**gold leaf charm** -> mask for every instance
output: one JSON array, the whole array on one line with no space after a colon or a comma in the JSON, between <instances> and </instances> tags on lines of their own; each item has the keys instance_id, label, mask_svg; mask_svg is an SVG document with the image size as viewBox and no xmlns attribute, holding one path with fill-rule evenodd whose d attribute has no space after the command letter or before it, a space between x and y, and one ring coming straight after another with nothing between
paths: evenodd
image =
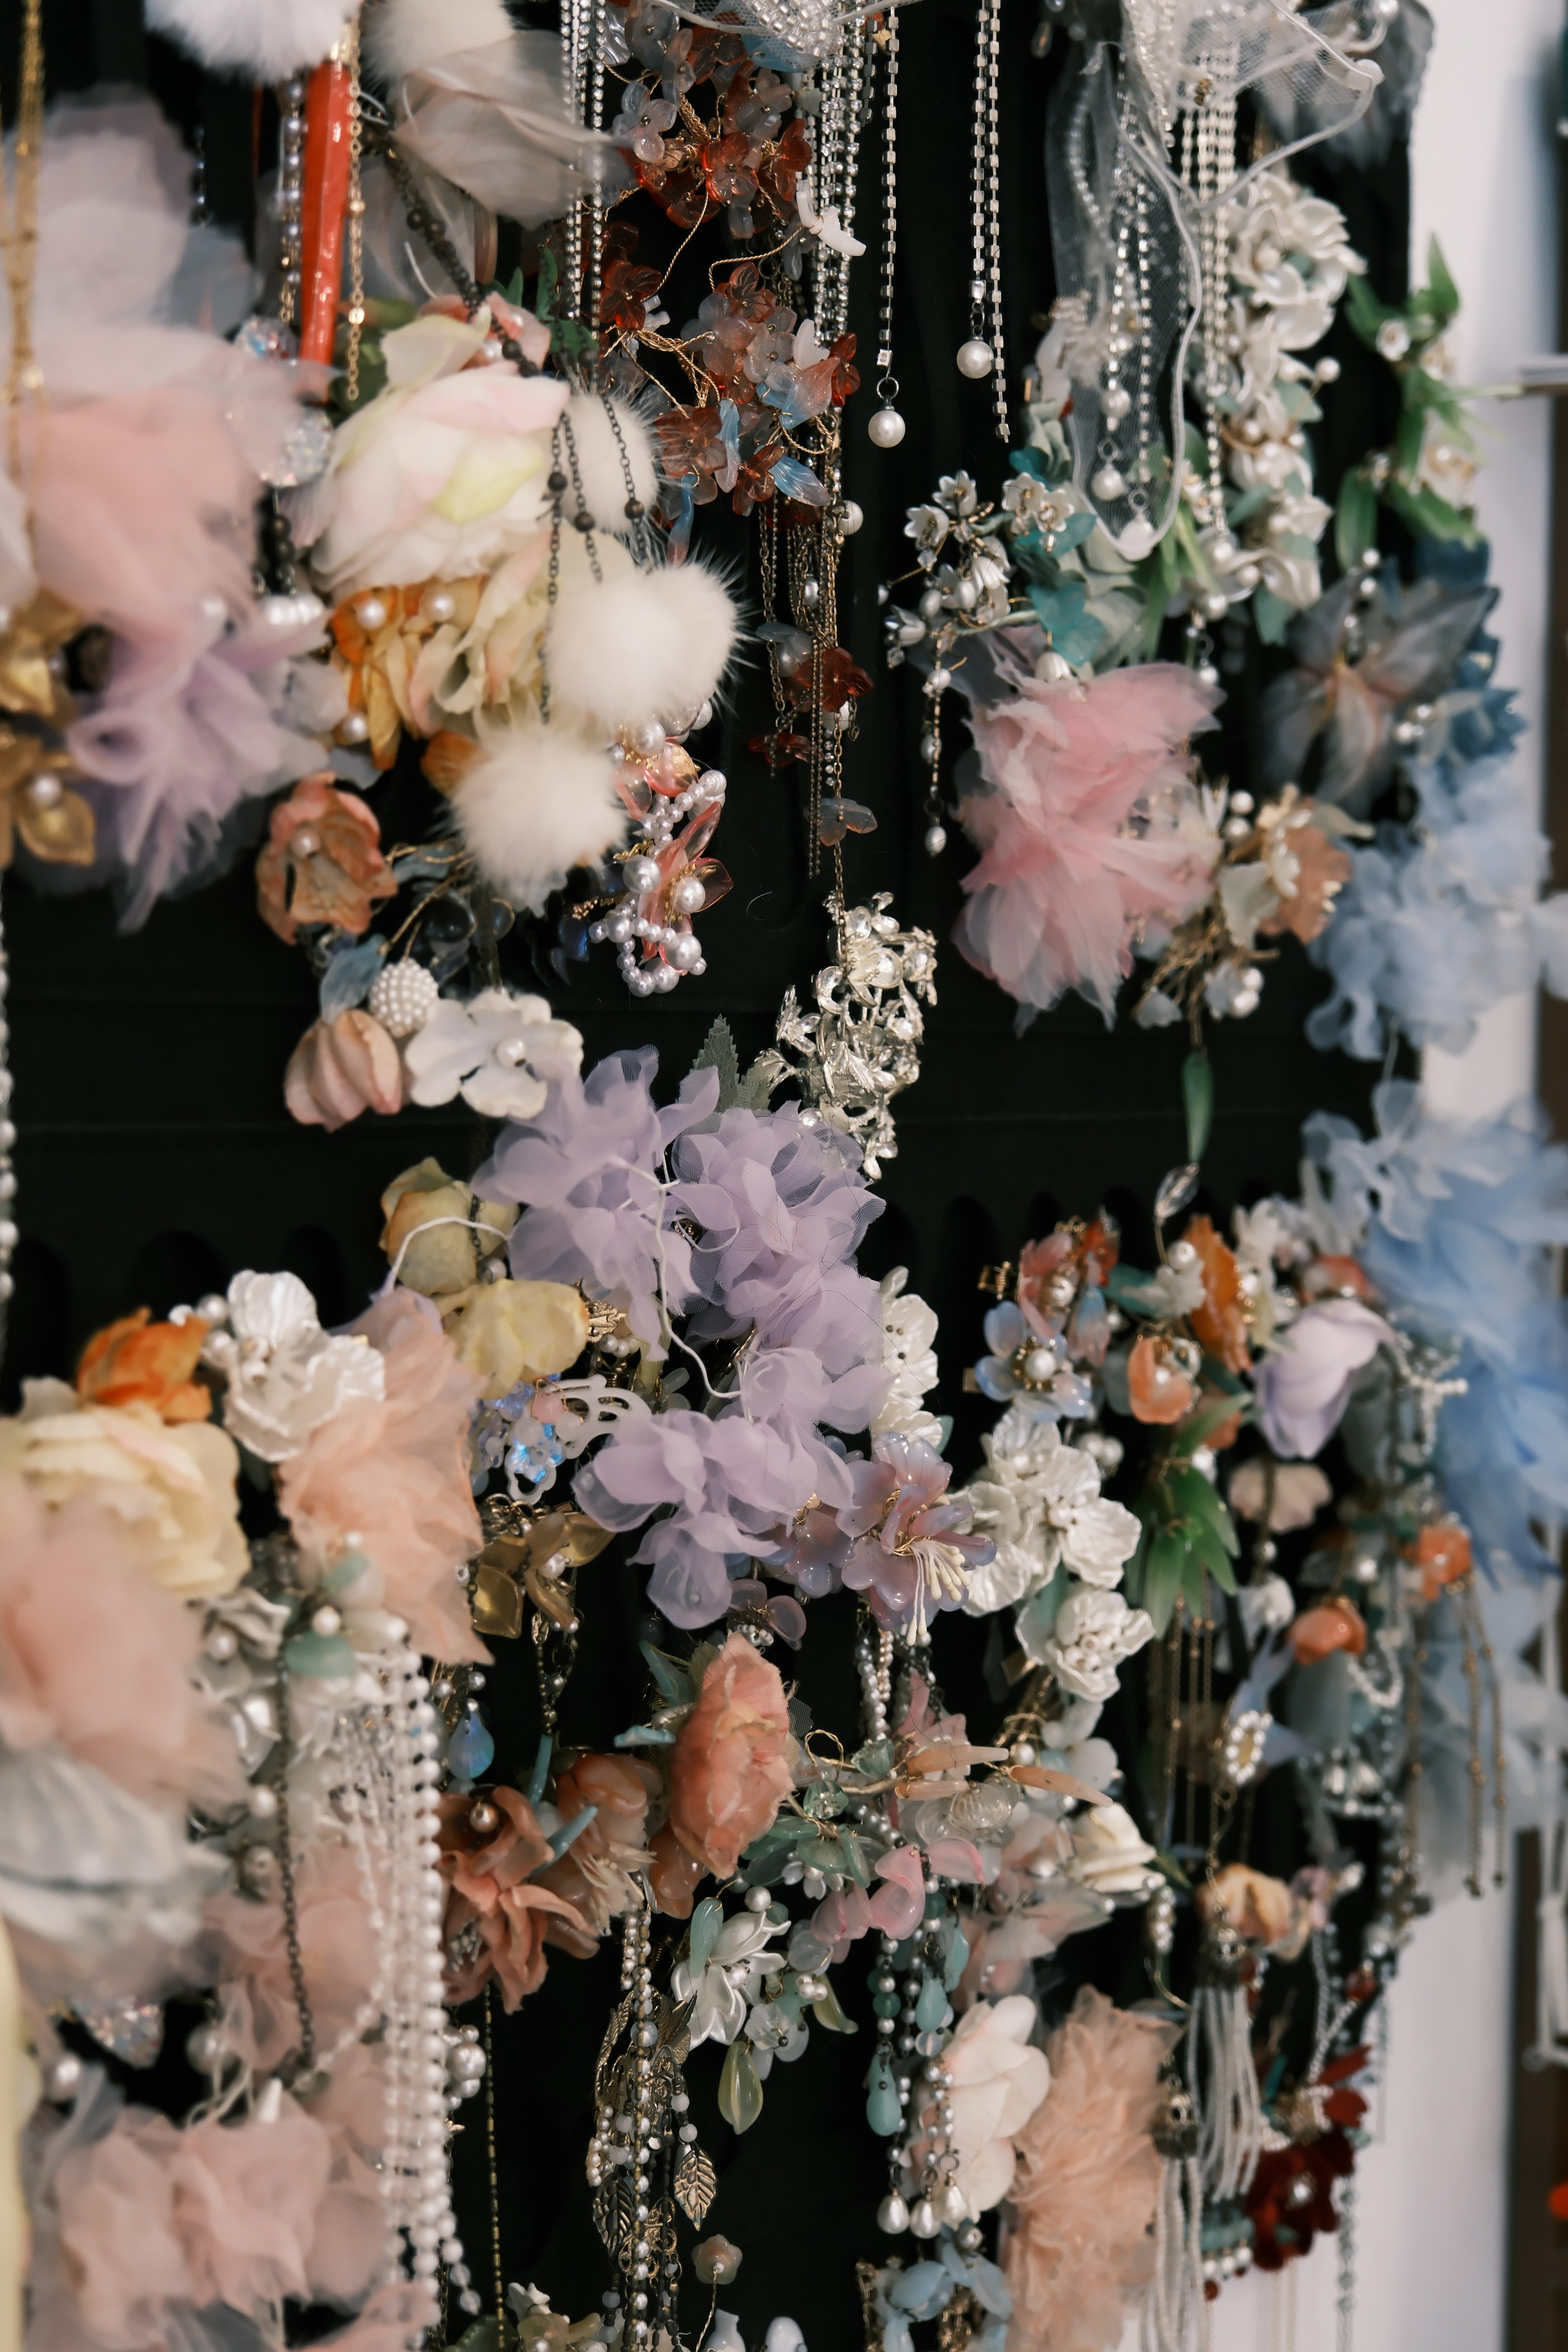
<instances>
[{"instance_id":1,"label":"gold leaf charm","mask_svg":"<svg viewBox=\"0 0 1568 2352\"><path fill-rule=\"evenodd\" d=\"M674 2190L676 2200L694 2226L701 2226L716 2194L717 2182L711 2160L693 2143L683 2146L675 2169Z\"/></svg>"},{"instance_id":2,"label":"gold leaf charm","mask_svg":"<svg viewBox=\"0 0 1568 2352\"><path fill-rule=\"evenodd\" d=\"M595 2193L593 2202L594 2220L601 2239L614 2260L618 2258L630 2232L634 2206L631 2185L623 2169L613 2179L603 2184Z\"/></svg>"}]
</instances>

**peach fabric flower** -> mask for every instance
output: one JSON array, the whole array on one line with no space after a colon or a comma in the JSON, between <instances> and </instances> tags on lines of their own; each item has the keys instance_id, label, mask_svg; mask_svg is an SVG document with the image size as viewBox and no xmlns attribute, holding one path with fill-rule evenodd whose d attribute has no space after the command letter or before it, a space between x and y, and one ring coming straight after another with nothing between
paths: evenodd
<instances>
[{"instance_id":1,"label":"peach fabric flower","mask_svg":"<svg viewBox=\"0 0 1568 2352\"><path fill-rule=\"evenodd\" d=\"M334 641L333 665L344 673L348 709L363 713L369 729L367 741L376 770L385 772L395 764L404 729L426 738L437 731L431 696L452 667L458 644L472 625L486 583L481 576L459 581L430 580L410 586L377 588L374 597L385 615L374 629L366 627L361 608L369 599L343 603L332 614L330 625Z\"/></svg>"},{"instance_id":2,"label":"peach fabric flower","mask_svg":"<svg viewBox=\"0 0 1568 2352\"><path fill-rule=\"evenodd\" d=\"M204 1914L204 1942L218 1980L225 2042L247 2064L262 2073L273 2072L300 2043L300 2021L289 1977L281 1904L224 1892L210 1898ZM375 1959L356 1862L349 1848L316 1843L308 1847L296 1876L299 1932L305 1978L320 2044L324 2047L353 2026L371 1989Z\"/></svg>"},{"instance_id":3,"label":"peach fabric flower","mask_svg":"<svg viewBox=\"0 0 1568 2352\"><path fill-rule=\"evenodd\" d=\"M1182 1420L1192 1408L1194 1390L1190 1379L1171 1358L1170 1343L1147 1333L1138 1339L1131 1350L1128 1366L1129 1396L1132 1416L1149 1424L1168 1425Z\"/></svg>"},{"instance_id":4,"label":"peach fabric flower","mask_svg":"<svg viewBox=\"0 0 1568 2352\"><path fill-rule=\"evenodd\" d=\"M486 1800L500 1817L496 1829L481 1832L472 1828L473 1797L447 1796L440 1799L440 1872L449 1887L443 1928L447 1961L447 1999L457 2005L474 1998L493 1977L500 1989L504 2009L510 2013L542 1983L547 1969L545 1934L556 1921L584 1938L589 1950L597 1947L585 1920L568 1900L540 1884L534 1874L550 1863L552 1851L526 1800L517 1790L497 1786Z\"/></svg>"},{"instance_id":5,"label":"peach fabric flower","mask_svg":"<svg viewBox=\"0 0 1568 2352\"><path fill-rule=\"evenodd\" d=\"M1334 898L1353 872L1353 862L1346 851L1330 840L1318 826L1297 816L1288 833L1289 851L1298 868L1294 891L1281 898L1279 908L1257 926L1259 936L1278 936L1289 931L1305 945L1319 937L1328 924ZM1303 813L1311 811L1311 803L1307 802Z\"/></svg>"},{"instance_id":6,"label":"peach fabric flower","mask_svg":"<svg viewBox=\"0 0 1568 2352\"><path fill-rule=\"evenodd\" d=\"M680 1843L673 1828L667 1823L650 1842L652 1865L649 1875L656 1907L668 1916L684 1919L692 1916L696 1889L705 1874L705 1863L688 1853Z\"/></svg>"},{"instance_id":7,"label":"peach fabric flower","mask_svg":"<svg viewBox=\"0 0 1568 2352\"><path fill-rule=\"evenodd\" d=\"M151 1581L138 1568L113 1517L87 1500L77 1500L52 1513L23 1480L0 1479L0 1742L15 1752L57 1741L138 1797L198 1801L216 1810L243 1797L244 1780L227 1727L198 1696L190 1680L203 1641L201 1616Z\"/></svg>"},{"instance_id":8,"label":"peach fabric flower","mask_svg":"<svg viewBox=\"0 0 1568 2352\"><path fill-rule=\"evenodd\" d=\"M397 1046L385 1028L368 1013L356 1007L312 1024L297 1045L284 1076L284 1097L290 1115L300 1124L321 1126L332 1133L368 1108L387 1116L395 1115L403 1105L404 1069Z\"/></svg>"},{"instance_id":9,"label":"peach fabric flower","mask_svg":"<svg viewBox=\"0 0 1568 2352\"><path fill-rule=\"evenodd\" d=\"M1268 1948L1289 1939L1295 1923L1297 1906L1289 1885L1276 1878L1237 1863L1219 1870L1213 1881L1199 1885L1194 1900L1201 1917L1207 1923L1224 1919L1244 1940Z\"/></svg>"},{"instance_id":10,"label":"peach fabric flower","mask_svg":"<svg viewBox=\"0 0 1568 2352\"><path fill-rule=\"evenodd\" d=\"M328 925L357 937L369 927L376 904L396 894L397 884L381 851L379 821L359 795L339 790L330 771L307 776L271 813L268 842L258 856L256 871L258 909L264 921L288 944L293 944L300 925Z\"/></svg>"},{"instance_id":11,"label":"peach fabric flower","mask_svg":"<svg viewBox=\"0 0 1568 2352\"><path fill-rule=\"evenodd\" d=\"M209 1327L202 1318L191 1315L182 1322L150 1322L150 1309L142 1307L131 1316L112 1322L89 1340L78 1366L76 1388L84 1403L114 1406L142 1403L151 1406L166 1423L206 1420L211 1412L212 1391L192 1378Z\"/></svg>"},{"instance_id":12,"label":"peach fabric flower","mask_svg":"<svg viewBox=\"0 0 1568 2352\"><path fill-rule=\"evenodd\" d=\"M1421 1528L1408 1556L1420 1571L1423 1599L1430 1604L1441 1590L1468 1573L1474 1562L1470 1537L1464 1528L1453 1522L1442 1522Z\"/></svg>"},{"instance_id":13,"label":"peach fabric flower","mask_svg":"<svg viewBox=\"0 0 1568 2352\"><path fill-rule=\"evenodd\" d=\"M1250 1367L1247 1320L1243 1311L1239 1271L1236 1257L1205 1214L1190 1219L1184 1238L1196 1250L1205 1282L1205 1303L1189 1316L1193 1332L1208 1354L1216 1358L1232 1372L1242 1372Z\"/></svg>"},{"instance_id":14,"label":"peach fabric flower","mask_svg":"<svg viewBox=\"0 0 1568 2352\"><path fill-rule=\"evenodd\" d=\"M733 1875L742 1850L772 1824L792 1780L785 1757L789 1736L786 1699L779 1673L741 1633L732 1633L708 1667L693 1710L679 1732L669 1761L669 1824L681 1846L721 1879Z\"/></svg>"},{"instance_id":15,"label":"peach fabric flower","mask_svg":"<svg viewBox=\"0 0 1568 2352\"><path fill-rule=\"evenodd\" d=\"M1152 2273L1152 2225L1161 2180L1161 2163L1151 2132L1158 2108L1160 2069L1179 2031L1155 2018L1121 2011L1087 1985L1047 2045L1052 2087L1017 2136L1012 2212L1002 2263L1014 2298L1007 2352L1103 2352L1120 2342L1131 2297Z\"/></svg>"},{"instance_id":16,"label":"peach fabric flower","mask_svg":"<svg viewBox=\"0 0 1568 2352\"><path fill-rule=\"evenodd\" d=\"M653 1860L643 1841L648 1807L663 1788L660 1776L653 1766L625 1756L588 1754L557 1778L556 1804L563 1823L569 1823L589 1804L597 1808L595 1818L559 1859L540 1874L540 1883L566 1900L587 1924L582 1937L563 1917L552 1922L547 1938L581 1957L590 1957L613 1922L640 1899L631 1874L646 1871Z\"/></svg>"},{"instance_id":17,"label":"peach fabric flower","mask_svg":"<svg viewBox=\"0 0 1568 2352\"><path fill-rule=\"evenodd\" d=\"M1324 1253L1310 1259L1297 1276L1297 1285L1303 1297L1310 1300L1326 1297L1351 1297L1367 1300L1374 1296L1373 1286L1357 1260L1352 1256Z\"/></svg>"},{"instance_id":18,"label":"peach fabric flower","mask_svg":"<svg viewBox=\"0 0 1568 2352\"><path fill-rule=\"evenodd\" d=\"M378 1299L350 1328L367 1337L386 1360L384 1396L353 1399L312 1431L298 1452L278 1467L279 1503L302 1547L324 1556L350 1538L374 1559L384 1581L387 1606L406 1619L416 1648L449 1661L489 1662L489 1654L472 1629L467 1599L455 1581L454 1570L479 1552L484 1541L468 1476L468 1426L477 1384L454 1354L433 1306L417 1294L398 1290Z\"/></svg>"},{"instance_id":19,"label":"peach fabric flower","mask_svg":"<svg viewBox=\"0 0 1568 2352\"><path fill-rule=\"evenodd\" d=\"M1316 1664L1340 1650L1358 1657L1365 1653L1368 1631L1359 1612L1350 1601L1336 1596L1298 1615L1289 1629L1289 1638L1298 1664Z\"/></svg>"}]
</instances>

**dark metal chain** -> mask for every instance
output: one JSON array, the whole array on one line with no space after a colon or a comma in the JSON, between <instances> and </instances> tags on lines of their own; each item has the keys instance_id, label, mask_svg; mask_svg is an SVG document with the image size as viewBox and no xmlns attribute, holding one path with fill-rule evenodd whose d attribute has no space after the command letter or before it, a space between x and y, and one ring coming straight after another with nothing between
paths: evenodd
<instances>
[{"instance_id":1,"label":"dark metal chain","mask_svg":"<svg viewBox=\"0 0 1568 2352\"><path fill-rule=\"evenodd\" d=\"M289 2071L293 2083L307 2079L315 2073L318 2049L315 2026L305 1978L300 1937L298 1903L290 1832L288 1770L292 1747L289 1727L288 1668L280 1650L277 1673L280 1759L274 1783L278 1801L277 1839L287 1960L291 1990L300 2019L300 2037L297 2060Z\"/></svg>"}]
</instances>

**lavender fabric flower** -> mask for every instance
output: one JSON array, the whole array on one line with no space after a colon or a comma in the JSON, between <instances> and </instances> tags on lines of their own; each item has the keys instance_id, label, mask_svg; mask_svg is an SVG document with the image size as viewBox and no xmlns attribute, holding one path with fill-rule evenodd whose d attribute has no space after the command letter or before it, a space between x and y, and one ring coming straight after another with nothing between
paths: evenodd
<instances>
[{"instance_id":1,"label":"lavender fabric flower","mask_svg":"<svg viewBox=\"0 0 1568 2352\"><path fill-rule=\"evenodd\" d=\"M1357 1299L1334 1297L1305 1308L1258 1366L1256 1386L1260 1423L1273 1450L1283 1458L1311 1458L1321 1451L1342 1418L1357 1373L1392 1336L1384 1319Z\"/></svg>"},{"instance_id":2,"label":"lavender fabric flower","mask_svg":"<svg viewBox=\"0 0 1568 2352\"><path fill-rule=\"evenodd\" d=\"M718 1089L717 1073L704 1070L685 1079L676 1106L660 1111L650 1097L658 1054L648 1048L607 1056L584 1080L568 1076L554 1083L538 1117L503 1129L491 1156L473 1180L482 1198L526 1204L510 1241L510 1269L517 1277L588 1282L625 1313L633 1331L656 1357L665 1351L659 1299L671 1313L681 1311L692 1295L691 1254L686 1237L676 1227L661 1171L666 1150L691 1125L710 1114Z\"/></svg>"},{"instance_id":3,"label":"lavender fabric flower","mask_svg":"<svg viewBox=\"0 0 1568 2352\"><path fill-rule=\"evenodd\" d=\"M702 1229L691 1256L692 1282L700 1301L690 1327L698 1337L729 1337L752 1327L764 1347L792 1346L811 1351L833 1375L882 1360L882 1318L878 1286L854 1270L853 1253L883 1204L862 1182L853 1145L831 1131L803 1127L797 1107L785 1106L767 1113L731 1108L707 1133L684 1135L674 1156L676 1211Z\"/></svg>"}]
</instances>

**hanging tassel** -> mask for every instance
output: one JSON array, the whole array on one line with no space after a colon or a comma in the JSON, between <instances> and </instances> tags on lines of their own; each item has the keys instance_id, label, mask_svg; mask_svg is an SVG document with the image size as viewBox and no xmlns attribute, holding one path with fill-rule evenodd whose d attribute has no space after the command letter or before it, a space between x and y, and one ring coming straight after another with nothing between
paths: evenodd
<instances>
[{"instance_id":1,"label":"hanging tassel","mask_svg":"<svg viewBox=\"0 0 1568 2352\"><path fill-rule=\"evenodd\" d=\"M1202 2269L1203 2191L1198 2155L1199 2127L1191 2097L1173 2081L1166 2085L1166 2105L1153 2126L1153 2138L1162 2160L1160 2188L1153 2227L1154 2267L1142 2313L1142 2339L1143 2352L1191 2352L1201 2343L1206 2314Z\"/></svg>"},{"instance_id":2,"label":"hanging tassel","mask_svg":"<svg viewBox=\"0 0 1568 2352\"><path fill-rule=\"evenodd\" d=\"M1214 2201L1240 2200L1249 2188L1263 2145L1266 2125L1250 2045L1244 1947L1233 1928L1221 1921L1206 1930L1199 1959L1200 1980L1194 2000L1189 2042L1189 2087L1202 2119L1199 2155L1204 2191Z\"/></svg>"}]
</instances>

